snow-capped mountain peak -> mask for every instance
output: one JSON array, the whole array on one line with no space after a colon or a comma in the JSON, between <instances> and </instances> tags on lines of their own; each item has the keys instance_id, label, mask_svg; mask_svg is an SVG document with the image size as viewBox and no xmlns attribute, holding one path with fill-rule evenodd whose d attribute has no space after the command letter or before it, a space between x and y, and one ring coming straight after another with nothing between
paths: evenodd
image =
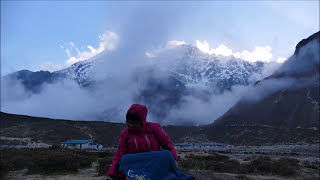
<instances>
[{"instance_id":1,"label":"snow-capped mountain peak","mask_svg":"<svg viewBox=\"0 0 320 180\"><path fill-rule=\"evenodd\" d=\"M95 68L94 61L81 61L72 65L68 68L55 72L56 73L63 74L67 77L76 80L79 84L80 86L84 86L88 83L89 83L91 79L90 79Z\"/></svg>"},{"instance_id":2,"label":"snow-capped mountain peak","mask_svg":"<svg viewBox=\"0 0 320 180\"><path fill-rule=\"evenodd\" d=\"M197 48L193 46L189 45L180 45L175 48L168 51L153 60L158 63L159 66L163 66L164 63L173 77L174 77L183 83L188 87L206 87L210 89L218 85L220 88L220 90L229 89L234 85L238 84L243 85L248 85L250 76L255 73L261 74L266 63L260 62L249 62L236 58L232 56L223 56L214 54L210 55L202 52Z\"/></svg>"},{"instance_id":3,"label":"snow-capped mountain peak","mask_svg":"<svg viewBox=\"0 0 320 180\"><path fill-rule=\"evenodd\" d=\"M201 87L211 89L210 91L217 91L214 87L219 86L218 91L228 90L234 85L248 85L250 76L254 74L261 74L266 64L263 62L249 62L230 56L215 55L215 54L210 55L201 51L197 48L193 46L183 44L164 52L156 57L151 59L153 67L156 67L161 69L165 69L168 74L182 83L187 87ZM86 86L91 82L96 80L95 71L105 57L101 54L99 57L85 61L77 62L68 68L55 72L77 81L80 86ZM108 72L104 73L108 75Z\"/></svg>"}]
</instances>

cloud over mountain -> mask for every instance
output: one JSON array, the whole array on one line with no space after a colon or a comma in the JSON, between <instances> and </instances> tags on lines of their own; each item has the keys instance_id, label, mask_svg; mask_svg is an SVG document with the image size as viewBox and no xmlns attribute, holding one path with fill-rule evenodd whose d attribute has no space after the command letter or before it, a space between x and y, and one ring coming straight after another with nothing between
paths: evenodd
<instances>
[{"instance_id":1,"label":"cloud over mountain","mask_svg":"<svg viewBox=\"0 0 320 180\"><path fill-rule=\"evenodd\" d=\"M99 36L99 41L100 39L99 46L96 48L95 48L90 45L89 45L86 47L90 50L88 51L81 51L77 48L73 42L70 42L70 46L76 50L77 54L74 56L72 56L69 49L67 48L65 48L65 50L68 56L68 60L64 64L68 67L77 62L78 62L90 59L91 58L104 51L110 51L115 49L118 44L119 38L117 34L114 32L108 31Z\"/></svg>"},{"instance_id":2,"label":"cloud over mountain","mask_svg":"<svg viewBox=\"0 0 320 180\"><path fill-rule=\"evenodd\" d=\"M166 124L207 124L212 119L220 116L239 99L249 84L255 81L250 79L252 75L262 73L265 65L261 63L250 63L240 59L204 54L196 48L179 41L170 41L165 46L166 50L158 56L153 58L144 57L138 61L134 55L129 58L118 49L112 52L104 51L87 61L78 62L67 68L51 73L40 72L36 73L30 72L24 74L18 73L10 75L10 79L16 79L16 85L4 84L2 91L12 97L24 97L2 99L2 111L37 116L82 120L98 120L118 122L123 121L124 115L128 107L133 103L141 103L147 105L150 109L149 120ZM126 64L132 60L136 63ZM187 109L189 113L184 113Z\"/></svg>"},{"instance_id":3,"label":"cloud over mountain","mask_svg":"<svg viewBox=\"0 0 320 180\"><path fill-rule=\"evenodd\" d=\"M202 42L197 40L196 43L196 47L200 49L203 52L207 53L211 55L212 54L227 56L232 56L251 62L261 61L265 62L269 62L271 61L273 57L272 52L271 54L272 49L270 46L266 46L262 47L256 46L253 51L245 50L241 52L233 52L232 49L231 49L226 46L222 44L220 45L216 48L211 48L210 50L210 44L206 41ZM280 63L284 62L287 59L279 56L277 60Z\"/></svg>"}]
</instances>

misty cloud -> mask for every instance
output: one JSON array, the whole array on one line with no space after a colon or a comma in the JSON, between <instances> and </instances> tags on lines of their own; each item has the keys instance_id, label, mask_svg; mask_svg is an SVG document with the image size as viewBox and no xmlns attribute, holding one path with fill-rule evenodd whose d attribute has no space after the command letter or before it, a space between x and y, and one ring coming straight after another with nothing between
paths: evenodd
<instances>
[{"instance_id":1,"label":"misty cloud","mask_svg":"<svg viewBox=\"0 0 320 180\"><path fill-rule=\"evenodd\" d=\"M271 53L272 49L270 46L258 47L260 46L255 47L253 51L245 50L241 52L234 52L224 44L219 45L217 48L210 48L209 44L206 40L202 42L198 40L196 40L196 47L203 52L212 55L212 54L226 56L232 56L251 62L261 61L265 62L269 62L276 61L279 63L285 62L286 58L284 57L278 57L277 60L273 60L273 54Z\"/></svg>"},{"instance_id":2,"label":"misty cloud","mask_svg":"<svg viewBox=\"0 0 320 180\"><path fill-rule=\"evenodd\" d=\"M88 78L96 80L87 87L81 87L73 80L67 80L50 84L44 84L40 93L36 94L31 94L23 89L21 84L3 86L7 93L8 98L1 100L2 104L2 111L12 113L63 119L80 120L96 120L116 122L124 122L127 109L134 103L142 103L139 98L150 85L150 80L154 80L156 84L148 101L146 105L149 107L148 121L157 122L163 124L177 124L202 125L211 123L225 112L237 102L250 88L243 86L233 86L230 91L226 91L222 93L212 93L215 87L198 87L194 86L186 87L175 82L166 86L170 78L170 70L168 69L175 57L180 55L175 53L170 59L165 59L170 57L174 51L168 51L169 54L153 59L148 58L143 54L133 54L120 48L111 52L107 51L102 52L93 57L88 62L94 63L94 69ZM162 95L157 89L160 86L167 88ZM169 95L166 93L185 92L187 93L176 95ZM172 105L165 103L169 100L177 103L176 105ZM171 41L171 44L183 43L181 41ZM169 40L165 47L171 45ZM14 90L18 91L14 93L8 93ZM178 49L183 47L177 46Z\"/></svg>"},{"instance_id":3,"label":"misty cloud","mask_svg":"<svg viewBox=\"0 0 320 180\"><path fill-rule=\"evenodd\" d=\"M206 41L203 42L203 43L197 40L196 41L196 47L203 52L207 53L211 55L213 54L227 56L233 55L232 50L227 47L226 46L222 44L218 47L215 50L214 48L210 49L210 46L208 42Z\"/></svg>"},{"instance_id":4,"label":"misty cloud","mask_svg":"<svg viewBox=\"0 0 320 180\"><path fill-rule=\"evenodd\" d=\"M317 38L305 45L300 49L298 54L295 54L291 56L288 60L286 60L276 73L279 74L284 73L289 75L291 74L295 74L312 73L312 71L314 71L313 73L319 72L320 50L319 38Z\"/></svg>"},{"instance_id":5,"label":"misty cloud","mask_svg":"<svg viewBox=\"0 0 320 180\"><path fill-rule=\"evenodd\" d=\"M186 44L186 42L182 41L174 40L170 40L172 41L168 41L164 47L160 47L150 52L146 51L148 52L145 53L147 57L152 58L156 57L157 56L162 53L163 53L168 50L176 47L183 44Z\"/></svg>"},{"instance_id":6,"label":"misty cloud","mask_svg":"<svg viewBox=\"0 0 320 180\"><path fill-rule=\"evenodd\" d=\"M57 71L62 69L62 66L58 64L55 64L51 62L46 62L42 64L42 68L50 72L52 72Z\"/></svg>"},{"instance_id":7,"label":"misty cloud","mask_svg":"<svg viewBox=\"0 0 320 180\"><path fill-rule=\"evenodd\" d=\"M109 109L116 109L122 112L117 115L125 115L126 108L132 104L131 99L131 91L128 91L114 83L112 86L107 86L99 85L92 91L80 87L75 81L66 79L53 84L43 84L41 92L36 94L26 91L20 81L14 81L6 82L12 84L2 84L1 92L2 96L1 101L1 111L12 113L29 115L34 116L46 117L62 119L79 120L99 120L98 117ZM102 120L116 122L122 121L124 116L122 118L115 116L109 119L99 119ZM106 83L110 83L108 80Z\"/></svg>"},{"instance_id":8,"label":"misty cloud","mask_svg":"<svg viewBox=\"0 0 320 180\"><path fill-rule=\"evenodd\" d=\"M271 63L266 63L264 68L263 69L261 73L255 73L250 76L249 79L250 84L252 84L265 78L272 75L275 72L281 67L282 63L274 62L269 62Z\"/></svg>"},{"instance_id":9,"label":"misty cloud","mask_svg":"<svg viewBox=\"0 0 320 180\"><path fill-rule=\"evenodd\" d=\"M282 63L288 59L284 57L278 57L277 60L278 63Z\"/></svg>"},{"instance_id":10,"label":"misty cloud","mask_svg":"<svg viewBox=\"0 0 320 180\"><path fill-rule=\"evenodd\" d=\"M273 56L271 53L272 48L270 46L266 46L264 47L255 47L255 49L251 52L247 50L242 51L241 53L239 52L238 52L234 54L236 58L237 57L246 60L250 62L254 62L259 60L261 61L270 62L270 61Z\"/></svg>"},{"instance_id":11,"label":"misty cloud","mask_svg":"<svg viewBox=\"0 0 320 180\"><path fill-rule=\"evenodd\" d=\"M261 81L255 85L250 87L247 94L244 95L242 100L245 100L252 103L255 103L261 100L267 96L281 90L284 91L287 89L293 90L302 88L319 86L319 79L320 45L319 36L309 42L300 49L298 54L294 54L287 60L268 78Z\"/></svg>"},{"instance_id":12,"label":"misty cloud","mask_svg":"<svg viewBox=\"0 0 320 180\"><path fill-rule=\"evenodd\" d=\"M246 92L247 94L248 87L244 86L234 86L231 91L226 91L221 94L213 94L209 95L206 99L202 99L194 96L187 96L183 97L183 104L178 108L172 110L168 116L164 124L185 125L204 125L212 123L219 117L235 104ZM177 121L171 121L175 119Z\"/></svg>"},{"instance_id":13,"label":"misty cloud","mask_svg":"<svg viewBox=\"0 0 320 180\"><path fill-rule=\"evenodd\" d=\"M79 51L79 50L72 41L70 44L71 47L76 49L77 54L76 56L72 56L69 49L67 47L65 50L69 58L65 63L67 67L77 62L87 60L91 58L104 51L110 51L115 49L118 43L119 39L118 35L114 32L108 31L103 34L99 36L100 42L98 47L96 48L95 48L90 45L87 46L87 48L91 51Z\"/></svg>"},{"instance_id":14,"label":"misty cloud","mask_svg":"<svg viewBox=\"0 0 320 180\"><path fill-rule=\"evenodd\" d=\"M151 61L148 57L144 56L140 59L130 54L122 53L117 49L111 53L107 52L103 52L92 58L89 62L94 63L94 69L88 78L96 80L87 87L81 87L75 82L71 80L66 80L52 84L44 84L40 93L30 95L27 91L23 90L22 85L16 86L4 86L7 92L20 89L17 94L7 93L8 96L19 97L23 97L22 101L9 99L2 100L3 110L5 112L62 119L81 120L96 120L118 122L124 122L126 112L132 103L142 103L149 107L148 121L157 122L164 124L177 124L202 125L211 123L225 112L237 102L241 97L247 91L248 87L242 86L234 86L230 91L226 91L222 93L212 93L215 87L201 87L195 86L185 87L177 82L171 81L169 67L176 56L166 59L173 55L169 52L165 55ZM144 95L146 90L152 93L150 98L145 99L146 101L141 102L139 96ZM170 105L170 101L177 103L176 105ZM158 87L164 88L164 90L158 91ZM173 94L182 92L186 92L178 95ZM154 83L154 88L150 84ZM179 49L184 47L176 47Z\"/></svg>"},{"instance_id":15,"label":"misty cloud","mask_svg":"<svg viewBox=\"0 0 320 180\"><path fill-rule=\"evenodd\" d=\"M12 80L14 79L5 78L1 78L1 111L5 111L6 110L5 105L6 107L6 103L11 103L15 104L20 102L18 101L22 101L26 100L32 95L30 91L29 94L25 89L25 88L20 81ZM14 105L12 108L6 109L10 112L15 112Z\"/></svg>"}]
</instances>

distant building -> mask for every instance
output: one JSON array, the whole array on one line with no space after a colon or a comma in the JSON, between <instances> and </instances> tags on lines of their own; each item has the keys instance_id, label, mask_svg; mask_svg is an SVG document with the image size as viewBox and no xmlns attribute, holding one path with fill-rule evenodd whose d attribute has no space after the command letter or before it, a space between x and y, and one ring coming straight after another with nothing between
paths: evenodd
<instances>
[{"instance_id":1,"label":"distant building","mask_svg":"<svg viewBox=\"0 0 320 180\"><path fill-rule=\"evenodd\" d=\"M204 142L202 143L193 143L196 149L212 149L227 148L233 148L233 146L231 145L226 144L222 143L208 142Z\"/></svg>"},{"instance_id":2,"label":"distant building","mask_svg":"<svg viewBox=\"0 0 320 180\"><path fill-rule=\"evenodd\" d=\"M103 148L103 146L96 141L92 139L88 139L90 140L69 140L61 143L61 147L71 149L95 149L102 150Z\"/></svg>"},{"instance_id":3,"label":"distant building","mask_svg":"<svg viewBox=\"0 0 320 180\"><path fill-rule=\"evenodd\" d=\"M217 149L224 148L225 150L225 148L229 149L234 147L231 145L226 144L222 143L208 142L204 142L202 143L177 143L174 145L176 149Z\"/></svg>"},{"instance_id":4,"label":"distant building","mask_svg":"<svg viewBox=\"0 0 320 180\"><path fill-rule=\"evenodd\" d=\"M193 149L194 147L192 143L178 143L174 144L175 149Z\"/></svg>"}]
</instances>

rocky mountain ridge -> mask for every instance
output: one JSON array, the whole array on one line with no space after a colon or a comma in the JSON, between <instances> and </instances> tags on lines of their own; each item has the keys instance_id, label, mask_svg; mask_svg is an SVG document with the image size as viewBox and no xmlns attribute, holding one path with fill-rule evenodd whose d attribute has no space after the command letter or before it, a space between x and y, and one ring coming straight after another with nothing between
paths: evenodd
<instances>
[{"instance_id":1,"label":"rocky mountain ridge","mask_svg":"<svg viewBox=\"0 0 320 180\"><path fill-rule=\"evenodd\" d=\"M211 125L203 132L212 140L218 140L231 143L255 144L262 142L276 143L280 141L287 142L296 142L303 141L311 143L315 143L319 142L319 115L320 111L319 104L319 91L320 87L319 78L319 69L320 33L318 32L296 45L300 50L296 50L294 55L288 59L276 73L256 83L252 90L248 93L249 95L244 97ZM251 98L258 95L257 99Z\"/></svg>"},{"instance_id":2,"label":"rocky mountain ridge","mask_svg":"<svg viewBox=\"0 0 320 180\"><path fill-rule=\"evenodd\" d=\"M117 145L121 131L127 126L123 123L115 123L96 121L75 121L58 119L54 119L11 114L0 112L0 123L1 127L0 131L1 137L1 145L24 145L24 139L29 139L33 142L51 145L61 143L61 142L73 139L95 139L106 147L110 147L114 145ZM173 141L178 142L183 142L183 138L196 128L189 126L165 126L164 129L170 136ZM10 141L7 139L14 139ZM20 141L17 139L23 139Z\"/></svg>"},{"instance_id":3,"label":"rocky mountain ridge","mask_svg":"<svg viewBox=\"0 0 320 180\"><path fill-rule=\"evenodd\" d=\"M169 68L168 75L184 84L186 87L201 88L205 87L210 89L218 87L219 91L229 90L234 85L248 85L250 76L256 74L261 75L266 65L265 63L259 61L254 63L235 58L231 56L228 57L222 56L211 55L203 53L197 48L190 45L181 45L162 54L154 60L154 66L161 66L165 63L171 62L169 66L164 65ZM60 80L64 78L69 78L75 80L80 86L84 87L95 81L96 81L94 74L95 68L103 63L103 55L99 59L89 60L78 62L65 69L50 73L51 72L45 71L33 72L26 70L18 71L8 75L24 82L29 82L24 84L27 89L34 88L40 89L40 86L44 83L52 83ZM26 77L26 72L29 74L34 74L32 79L30 79L30 75ZM31 84L36 81L38 83Z\"/></svg>"}]
</instances>

